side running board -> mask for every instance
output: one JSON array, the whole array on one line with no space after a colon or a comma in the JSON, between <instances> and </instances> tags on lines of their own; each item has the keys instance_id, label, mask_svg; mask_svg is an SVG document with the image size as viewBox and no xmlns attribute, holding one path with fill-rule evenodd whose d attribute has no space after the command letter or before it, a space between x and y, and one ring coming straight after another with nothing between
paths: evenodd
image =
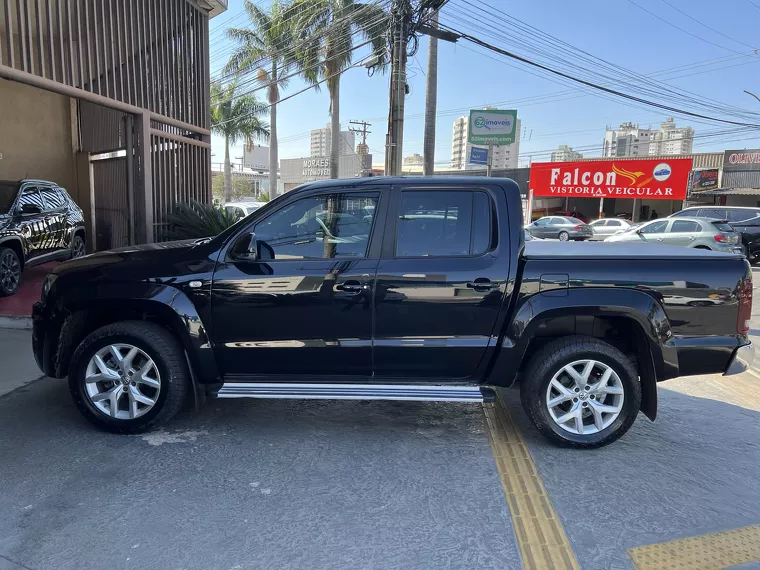
<instances>
[{"instance_id":1,"label":"side running board","mask_svg":"<svg viewBox=\"0 0 760 570\"><path fill-rule=\"evenodd\" d=\"M475 385L411 385L389 384L306 384L280 383L224 383L217 393L217 398L255 398L318 399L383 400L422 401L479 402L489 402L495 398L491 389Z\"/></svg>"}]
</instances>

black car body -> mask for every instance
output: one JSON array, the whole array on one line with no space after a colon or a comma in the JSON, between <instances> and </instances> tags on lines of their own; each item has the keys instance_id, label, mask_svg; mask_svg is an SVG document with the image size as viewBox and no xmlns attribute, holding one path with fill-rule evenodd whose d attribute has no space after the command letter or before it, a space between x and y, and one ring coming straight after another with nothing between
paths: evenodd
<instances>
[{"instance_id":1,"label":"black car body","mask_svg":"<svg viewBox=\"0 0 760 570\"><path fill-rule=\"evenodd\" d=\"M73 201L66 191L52 182L37 180L0 181L0 295L14 294L19 285L22 271L26 267L57 260L66 260L84 255L86 236L82 211Z\"/></svg>"},{"instance_id":2,"label":"black car body","mask_svg":"<svg viewBox=\"0 0 760 570\"><path fill-rule=\"evenodd\" d=\"M760 262L760 208L750 207L724 206L709 206L705 205L686 208L669 216L671 217L692 216L712 219L725 220L735 231L740 233L743 247L750 262L754 264Z\"/></svg>"},{"instance_id":3,"label":"black car body","mask_svg":"<svg viewBox=\"0 0 760 570\"><path fill-rule=\"evenodd\" d=\"M581 447L603 446L626 432L640 410L654 420L657 407L657 382L683 375L745 371L754 353L747 335L751 308L751 271L743 256L644 244L632 253L623 245L524 243L519 186L507 179L463 177L337 179L309 184L282 195L213 239L140 246L99 253L58 266L44 283L42 300L34 307L33 353L45 375L68 378L73 398L84 415L104 429L132 433L149 429L175 414L189 394L199 403L207 395L223 398L323 398L480 401L492 397L490 386L510 386L519 378L523 403L534 425L555 442ZM710 299L710 303L688 305L685 300Z\"/></svg>"}]
</instances>

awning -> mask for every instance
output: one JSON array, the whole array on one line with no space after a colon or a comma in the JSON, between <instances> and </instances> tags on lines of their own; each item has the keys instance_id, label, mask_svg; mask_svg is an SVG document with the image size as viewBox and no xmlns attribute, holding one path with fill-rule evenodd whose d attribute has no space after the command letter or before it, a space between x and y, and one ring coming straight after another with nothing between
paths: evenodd
<instances>
[{"instance_id":1,"label":"awning","mask_svg":"<svg viewBox=\"0 0 760 570\"><path fill-rule=\"evenodd\" d=\"M756 195L760 196L760 188L719 188L719 189L696 192L692 192L689 197L690 199L701 196L717 196L740 195L748 195L752 196Z\"/></svg>"}]
</instances>

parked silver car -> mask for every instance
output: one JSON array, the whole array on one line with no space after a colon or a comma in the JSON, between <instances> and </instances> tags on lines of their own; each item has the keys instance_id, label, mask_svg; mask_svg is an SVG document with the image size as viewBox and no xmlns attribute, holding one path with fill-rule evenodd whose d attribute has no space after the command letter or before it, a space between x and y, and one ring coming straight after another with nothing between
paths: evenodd
<instances>
[{"instance_id":1,"label":"parked silver car","mask_svg":"<svg viewBox=\"0 0 760 570\"><path fill-rule=\"evenodd\" d=\"M723 220L711 220L703 218L679 217L651 221L607 238L605 242L640 242L658 243L666 245L675 245L733 253L743 253L739 235Z\"/></svg>"},{"instance_id":2,"label":"parked silver car","mask_svg":"<svg viewBox=\"0 0 760 570\"><path fill-rule=\"evenodd\" d=\"M603 218L594 221L589 224L593 232L593 234L590 240L602 240L619 232L628 229L635 224L627 219L611 218Z\"/></svg>"},{"instance_id":3,"label":"parked silver car","mask_svg":"<svg viewBox=\"0 0 760 570\"><path fill-rule=\"evenodd\" d=\"M558 239L561 241L578 240L586 240L593 236L592 231L588 225L576 218L559 216L547 216L539 219L524 228L530 232L533 237L545 239L547 238Z\"/></svg>"}]
</instances>

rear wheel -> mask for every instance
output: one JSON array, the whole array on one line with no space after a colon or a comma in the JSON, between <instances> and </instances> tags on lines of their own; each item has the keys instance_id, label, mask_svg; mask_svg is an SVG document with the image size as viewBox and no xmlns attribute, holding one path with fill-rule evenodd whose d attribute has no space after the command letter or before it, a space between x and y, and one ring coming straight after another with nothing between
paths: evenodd
<instances>
[{"instance_id":1,"label":"rear wheel","mask_svg":"<svg viewBox=\"0 0 760 570\"><path fill-rule=\"evenodd\" d=\"M521 395L522 405L534 426L552 442L566 447L589 448L604 446L616 440L628 431L636 419L641 403L641 389L635 368L624 354L609 344L592 337L573 336L558 339L547 344L533 356L521 380Z\"/></svg>"},{"instance_id":2,"label":"rear wheel","mask_svg":"<svg viewBox=\"0 0 760 570\"><path fill-rule=\"evenodd\" d=\"M8 296L12 295L17 291L21 281L21 264L18 255L14 249L4 247L0 247L0 296Z\"/></svg>"},{"instance_id":3,"label":"rear wheel","mask_svg":"<svg viewBox=\"0 0 760 570\"><path fill-rule=\"evenodd\" d=\"M558 237L559 241L563 241L564 242L569 240L569 236L568 232L563 231L559 233Z\"/></svg>"},{"instance_id":4,"label":"rear wheel","mask_svg":"<svg viewBox=\"0 0 760 570\"><path fill-rule=\"evenodd\" d=\"M83 340L73 355L69 378L69 388L75 403L83 415L98 427L117 433L141 433L166 422L179 412L186 398L189 376L182 349L171 333L156 324L140 321L112 323L94 331Z\"/></svg>"}]
</instances>

